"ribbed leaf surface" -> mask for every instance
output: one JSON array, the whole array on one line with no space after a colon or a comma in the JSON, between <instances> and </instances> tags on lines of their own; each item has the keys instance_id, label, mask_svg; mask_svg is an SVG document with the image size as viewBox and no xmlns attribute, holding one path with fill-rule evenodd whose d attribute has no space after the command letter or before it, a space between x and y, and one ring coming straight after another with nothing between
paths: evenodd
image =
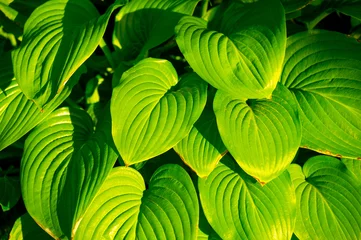
<instances>
[{"instance_id":1,"label":"ribbed leaf surface","mask_svg":"<svg viewBox=\"0 0 361 240\"><path fill-rule=\"evenodd\" d=\"M308 160L302 168L298 165L292 164L289 169L290 174L296 190L297 202L297 217L295 233L299 239L345 239L356 240L361 238L361 181L354 176L345 166L342 162L332 157L324 156L317 156Z\"/></svg>"},{"instance_id":2,"label":"ribbed leaf surface","mask_svg":"<svg viewBox=\"0 0 361 240\"><path fill-rule=\"evenodd\" d=\"M0 151L16 141L28 132L38 124L56 108L69 96L71 89L66 87L40 111L33 101L28 100L19 87L17 82L14 77L10 52L4 54L0 61L0 80L1 78L0 87ZM72 76L73 81L77 81L82 72L81 69Z\"/></svg>"},{"instance_id":3,"label":"ribbed leaf surface","mask_svg":"<svg viewBox=\"0 0 361 240\"><path fill-rule=\"evenodd\" d=\"M244 101L236 99L224 92L218 91L214 101L214 108L217 119L217 123L220 134L225 145L229 151L243 170L263 184L268 182L280 175L289 165L292 161L299 147L301 139L301 128L297 108L297 104L290 91L281 84L279 84L273 93L272 100L256 100Z\"/></svg>"},{"instance_id":4,"label":"ribbed leaf surface","mask_svg":"<svg viewBox=\"0 0 361 240\"><path fill-rule=\"evenodd\" d=\"M148 58L143 60L123 74L119 85L113 91L111 102L112 126L112 131L115 144L125 164L128 165L144 161L161 154L165 152L174 146L189 133L193 125L199 117L206 103L207 97L207 84L200 77L193 73L184 76L178 81L177 73L171 63L166 60Z\"/></svg>"},{"instance_id":5,"label":"ribbed leaf surface","mask_svg":"<svg viewBox=\"0 0 361 240\"><path fill-rule=\"evenodd\" d=\"M175 28L177 42L180 49L189 64L198 75L216 88L229 93L239 98L269 98L276 86L280 76L284 57L286 41L285 14L284 10L279 0L261 0L254 3L249 3L245 4L240 1L233 1L223 8L217 11L216 15L209 23L202 19L194 17L183 17Z\"/></svg>"},{"instance_id":6,"label":"ribbed leaf surface","mask_svg":"<svg viewBox=\"0 0 361 240\"><path fill-rule=\"evenodd\" d=\"M55 238L70 238L73 226L77 224L113 166L117 156L106 142L106 134L100 128L94 133L92 120L86 112L81 110L63 108L55 111L28 136L25 145L25 150L21 164L21 183L24 202L29 213L43 229Z\"/></svg>"},{"instance_id":7,"label":"ribbed leaf surface","mask_svg":"<svg viewBox=\"0 0 361 240\"><path fill-rule=\"evenodd\" d=\"M20 87L27 98L33 100L41 109L46 104L67 85L71 88L77 82L68 80L74 73L93 52L98 45L104 33L111 14L116 8L122 5L118 2L110 7L104 15L100 16L96 9L90 1L66 0L50 0L39 7L33 12L25 24L23 40L19 48L13 52L14 72Z\"/></svg>"},{"instance_id":8,"label":"ribbed leaf surface","mask_svg":"<svg viewBox=\"0 0 361 240\"><path fill-rule=\"evenodd\" d=\"M292 36L288 39L286 56L284 65L284 69L281 80L283 84L291 90L296 97L300 108L300 116L303 129L303 133L301 146L307 148L323 153L340 157L352 158L356 159L361 157L361 67L361 43L342 34L334 32L320 31L313 31L309 33L304 32Z\"/></svg>"},{"instance_id":9,"label":"ribbed leaf surface","mask_svg":"<svg viewBox=\"0 0 361 240\"><path fill-rule=\"evenodd\" d=\"M215 116L212 107L212 102L208 102L201 116L193 126L188 136L181 140L173 149L179 154L183 161L195 171L199 177L205 177L209 175L215 167L221 158L226 154L227 150L222 141L217 127L216 117Z\"/></svg>"},{"instance_id":10,"label":"ribbed leaf surface","mask_svg":"<svg viewBox=\"0 0 361 240\"><path fill-rule=\"evenodd\" d=\"M257 182L243 171L226 155L207 179L199 179L199 189L201 202L206 216L210 224L222 239L269 239L280 240L285 239L289 240L292 235L294 227L296 215L296 198L291 180L287 171L263 187Z\"/></svg>"},{"instance_id":11,"label":"ribbed leaf surface","mask_svg":"<svg viewBox=\"0 0 361 240\"><path fill-rule=\"evenodd\" d=\"M164 42L174 34L174 27L182 16L187 15L192 15L195 8L199 0L133 0L120 10L116 16L116 20L113 37L113 44L119 52L123 60L131 60L136 58L138 54L145 55L146 51Z\"/></svg>"},{"instance_id":12,"label":"ribbed leaf surface","mask_svg":"<svg viewBox=\"0 0 361 240\"><path fill-rule=\"evenodd\" d=\"M113 169L86 213L76 232L75 239L174 239L182 239L186 240L196 239L196 235L199 215L199 210L198 201L195 189L189 176L184 169L177 165L168 164L162 166L155 172L150 181L148 190L146 190L143 178L136 170L126 167L120 167Z\"/></svg>"}]
</instances>

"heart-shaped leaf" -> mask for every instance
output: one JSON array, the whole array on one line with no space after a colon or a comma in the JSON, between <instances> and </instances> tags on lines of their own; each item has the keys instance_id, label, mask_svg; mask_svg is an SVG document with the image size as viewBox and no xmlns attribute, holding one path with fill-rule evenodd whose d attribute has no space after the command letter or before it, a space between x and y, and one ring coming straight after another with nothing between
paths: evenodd
<instances>
[{"instance_id":1,"label":"heart-shaped leaf","mask_svg":"<svg viewBox=\"0 0 361 240\"><path fill-rule=\"evenodd\" d=\"M211 22L208 23L204 20L199 18L186 16L181 19L175 29L176 33L176 40L181 51L190 65L197 74L216 88L224 91L239 98L269 98L276 86L280 76L284 57L286 41L285 15L284 10L279 0L261 0L254 3L243 3L239 1L227 2L226 7L217 11Z\"/></svg>"},{"instance_id":2,"label":"heart-shaped leaf","mask_svg":"<svg viewBox=\"0 0 361 240\"><path fill-rule=\"evenodd\" d=\"M193 125L200 116L205 106L207 98L207 84L200 77L193 73L183 76L178 83L178 79L176 71L170 62L165 60L149 58L141 61L123 74L119 85L114 88L111 103L112 125L112 131L115 144L125 164L128 165L144 161L161 154L173 147L190 132Z\"/></svg>"},{"instance_id":3,"label":"heart-shaped leaf","mask_svg":"<svg viewBox=\"0 0 361 240\"><path fill-rule=\"evenodd\" d=\"M142 177L136 170L126 167L120 167L113 169L84 216L76 232L74 239L147 239L196 239L199 211L197 195L191 179L184 169L177 165L171 164L162 166L155 172L150 181L147 191Z\"/></svg>"},{"instance_id":4,"label":"heart-shaped leaf","mask_svg":"<svg viewBox=\"0 0 361 240\"><path fill-rule=\"evenodd\" d=\"M309 33L305 32L294 35L289 38L287 44L287 49L283 72L281 80L283 84L291 90L296 97L299 105L301 122L302 122L303 133L301 146L307 148L330 155L357 159L361 157L361 71L360 67L361 63L361 43L340 33L316 30Z\"/></svg>"},{"instance_id":5,"label":"heart-shaped leaf","mask_svg":"<svg viewBox=\"0 0 361 240\"><path fill-rule=\"evenodd\" d=\"M342 162L332 157L324 156L316 156L308 160L302 168L296 164L292 164L289 168L292 180L295 186L297 201L297 218L295 230L296 236L300 239L352 239L356 240L361 238L361 181L355 177L345 166Z\"/></svg>"},{"instance_id":6,"label":"heart-shaped leaf","mask_svg":"<svg viewBox=\"0 0 361 240\"><path fill-rule=\"evenodd\" d=\"M212 101L208 101L207 104L200 117L194 125L188 136L181 140L174 148L174 149L180 156L185 163L196 172L199 177L205 177L209 175L215 167L221 158L226 154L227 150L222 141L217 127L216 117L215 116L212 107Z\"/></svg>"},{"instance_id":7,"label":"heart-shaped leaf","mask_svg":"<svg viewBox=\"0 0 361 240\"><path fill-rule=\"evenodd\" d=\"M29 239L46 240L52 240L53 238L48 235L43 229L38 226L28 213L26 213L17 219L10 233L9 240L25 240Z\"/></svg>"},{"instance_id":8,"label":"heart-shaped leaf","mask_svg":"<svg viewBox=\"0 0 361 240\"><path fill-rule=\"evenodd\" d=\"M104 125L100 125L94 133L92 120L86 112L81 110L63 108L55 111L34 130L26 140L23 158L21 162L21 184L24 202L29 213L42 228L54 238L71 238L71 231L78 223L116 161L117 155L107 144L110 133L110 127L106 126L107 121L103 120Z\"/></svg>"},{"instance_id":9,"label":"heart-shaped leaf","mask_svg":"<svg viewBox=\"0 0 361 240\"><path fill-rule=\"evenodd\" d=\"M263 187L256 181L239 168L231 159L229 155L226 155L211 174L205 179L199 179L199 188L201 203L209 223L222 239L290 239L292 235L294 227L296 215L296 199L292 183L289 175L287 171Z\"/></svg>"},{"instance_id":10,"label":"heart-shaped leaf","mask_svg":"<svg viewBox=\"0 0 361 240\"><path fill-rule=\"evenodd\" d=\"M71 88L66 87L40 111L33 101L28 100L19 87L17 82L14 77L10 52L4 54L0 61L0 80L1 78L0 87L0 151L16 141L23 136L42 121L46 117L66 99L71 94ZM79 77L83 73L83 69L81 67L72 77L74 81L78 81Z\"/></svg>"},{"instance_id":11,"label":"heart-shaped leaf","mask_svg":"<svg viewBox=\"0 0 361 240\"><path fill-rule=\"evenodd\" d=\"M94 51L102 38L112 12L117 8L122 5L119 1L111 6L104 15L100 16L96 9L90 1L66 0L50 0L39 7L33 12L25 24L23 40L19 48L13 51L14 72L20 88L28 99L32 99L41 109L46 104L67 85L72 88L76 82L68 80L82 64Z\"/></svg>"},{"instance_id":12,"label":"heart-shaped leaf","mask_svg":"<svg viewBox=\"0 0 361 240\"><path fill-rule=\"evenodd\" d=\"M217 123L220 134L225 145L229 151L243 170L263 184L268 182L280 175L289 165L292 161L299 147L301 139L301 128L297 108L297 103L289 90L279 83L274 92L271 100L249 100L247 101L236 99L230 95L221 91L217 92L214 102L214 109L217 119Z\"/></svg>"},{"instance_id":13,"label":"heart-shaped leaf","mask_svg":"<svg viewBox=\"0 0 361 240\"><path fill-rule=\"evenodd\" d=\"M146 55L146 52L152 48L157 46L165 41L174 34L174 28L182 16L192 14L199 0L133 0L122 8L116 16L113 38L113 44L119 52L122 60L130 60L135 59L138 55L142 56Z\"/></svg>"}]
</instances>

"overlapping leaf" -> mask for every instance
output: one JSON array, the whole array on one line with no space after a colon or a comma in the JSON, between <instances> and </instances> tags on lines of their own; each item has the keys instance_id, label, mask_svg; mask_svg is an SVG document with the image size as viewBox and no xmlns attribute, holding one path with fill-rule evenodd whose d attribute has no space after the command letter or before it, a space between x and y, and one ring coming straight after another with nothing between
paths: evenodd
<instances>
[{"instance_id":1,"label":"overlapping leaf","mask_svg":"<svg viewBox=\"0 0 361 240\"><path fill-rule=\"evenodd\" d=\"M208 102L200 117L194 125L188 136L181 140L174 148L174 149L181 157L184 162L188 165L196 172L199 177L205 177L209 175L219 161L227 151L227 150L222 141L218 131L216 119L212 107L212 101L208 101Z\"/></svg>"},{"instance_id":2,"label":"overlapping leaf","mask_svg":"<svg viewBox=\"0 0 361 240\"><path fill-rule=\"evenodd\" d=\"M355 177L345 166L342 162L334 158L326 156L317 156L308 160L302 168L298 165L292 164L289 169L290 174L296 190L297 204L297 217L295 233L299 239L352 239L356 240L361 238L361 181Z\"/></svg>"},{"instance_id":3,"label":"overlapping leaf","mask_svg":"<svg viewBox=\"0 0 361 240\"><path fill-rule=\"evenodd\" d=\"M197 195L191 179L184 169L177 165L169 164L161 167L155 172L150 181L148 190L146 190L144 181L141 175L135 169L124 167L120 167L113 169L84 216L77 229L74 239L158 239L196 239L199 211Z\"/></svg>"},{"instance_id":4,"label":"overlapping leaf","mask_svg":"<svg viewBox=\"0 0 361 240\"><path fill-rule=\"evenodd\" d=\"M116 8L122 5L119 1L110 7L104 15L100 16L95 7L88 1L66 0L50 0L36 9L31 15L25 24L23 40L21 46L13 52L14 72L20 87L27 98L33 100L39 107L43 107L58 93L67 85L71 88L75 83L75 81L68 81L74 73L93 52L102 38L111 14Z\"/></svg>"},{"instance_id":5,"label":"overlapping leaf","mask_svg":"<svg viewBox=\"0 0 361 240\"><path fill-rule=\"evenodd\" d=\"M290 239L292 235L294 227L296 215L296 198L291 180L287 171L263 187L244 172L226 155L207 179L199 179L199 187L201 203L209 223L222 239Z\"/></svg>"},{"instance_id":6,"label":"overlapping leaf","mask_svg":"<svg viewBox=\"0 0 361 240\"><path fill-rule=\"evenodd\" d=\"M192 14L199 0L133 0L117 13L113 37L113 44L119 52L123 60L131 60L136 58L140 54L141 56L145 55L148 50L164 42L174 34L174 27L182 16Z\"/></svg>"},{"instance_id":7,"label":"overlapping leaf","mask_svg":"<svg viewBox=\"0 0 361 240\"><path fill-rule=\"evenodd\" d=\"M291 93L281 84L278 85L274 92L271 100L251 100L247 101L239 100L224 92L218 91L214 101L214 109L217 119L217 123L220 134L225 145L229 151L243 170L263 184L268 182L280 175L288 166L292 161L299 147L301 139L301 128L297 108L297 103Z\"/></svg>"},{"instance_id":8,"label":"overlapping leaf","mask_svg":"<svg viewBox=\"0 0 361 240\"><path fill-rule=\"evenodd\" d=\"M284 56L286 41L285 15L284 10L279 0L261 0L254 3L243 3L239 1L233 1L217 11L211 22L206 22L205 20L194 17L183 17L176 27L176 40L181 51L190 65L197 74L216 88L224 91L239 98L269 98L272 92L275 88L280 77Z\"/></svg>"},{"instance_id":9,"label":"overlapping leaf","mask_svg":"<svg viewBox=\"0 0 361 240\"><path fill-rule=\"evenodd\" d=\"M38 226L28 213L26 213L17 219L10 233L9 240L28 240L32 239L43 240L52 240L53 238L48 235L43 229Z\"/></svg>"},{"instance_id":10,"label":"overlapping leaf","mask_svg":"<svg viewBox=\"0 0 361 240\"><path fill-rule=\"evenodd\" d=\"M24 202L29 213L42 228L54 238L70 238L72 229L79 221L116 161L116 153L108 146L107 141L110 136L110 126L107 134L106 120L93 134L93 124L90 117L83 110L63 108L55 111L28 136L25 145L25 150L21 164L21 183Z\"/></svg>"},{"instance_id":11,"label":"overlapping leaf","mask_svg":"<svg viewBox=\"0 0 361 240\"><path fill-rule=\"evenodd\" d=\"M17 82L14 77L10 52L4 54L0 61L0 76L1 80L0 87L0 150L1 150L8 146L23 136L38 124L46 117L68 97L71 91L71 88L66 87L41 110L38 109L34 102L27 99L20 89ZM81 74L83 69L79 69L72 77L76 82Z\"/></svg>"},{"instance_id":12,"label":"overlapping leaf","mask_svg":"<svg viewBox=\"0 0 361 240\"><path fill-rule=\"evenodd\" d=\"M311 1L312 0L281 0L282 3L285 9L286 14L287 13L290 13L301 9L308 5Z\"/></svg>"},{"instance_id":13,"label":"overlapping leaf","mask_svg":"<svg viewBox=\"0 0 361 240\"><path fill-rule=\"evenodd\" d=\"M20 184L18 179L12 177L6 176L2 177L0 177L0 205L3 212L10 210L18 201L20 198L21 193L20 190Z\"/></svg>"},{"instance_id":14,"label":"overlapping leaf","mask_svg":"<svg viewBox=\"0 0 361 240\"><path fill-rule=\"evenodd\" d=\"M148 58L143 60L123 74L119 85L113 91L113 95L111 100L112 130L114 142L120 154L126 165L142 162L165 152L174 146L189 133L193 125L200 116L207 99L207 85L200 77L193 73L184 76L178 81L177 74L171 63L166 60Z\"/></svg>"},{"instance_id":15,"label":"overlapping leaf","mask_svg":"<svg viewBox=\"0 0 361 240\"><path fill-rule=\"evenodd\" d=\"M360 67L361 63L361 44L355 40L347 37L339 33L323 31L313 31L309 33L304 32L291 36L288 40L288 44L284 66L283 74L281 80L293 93L296 97L300 108L300 116L303 128L302 147L309 148L316 151L331 155L356 159L361 157L361 71Z\"/></svg>"}]
</instances>

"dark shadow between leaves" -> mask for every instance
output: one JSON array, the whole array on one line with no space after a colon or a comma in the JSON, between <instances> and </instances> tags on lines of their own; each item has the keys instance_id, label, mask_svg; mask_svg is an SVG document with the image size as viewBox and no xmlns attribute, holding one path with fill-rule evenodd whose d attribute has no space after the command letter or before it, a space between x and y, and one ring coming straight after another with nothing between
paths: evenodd
<instances>
[{"instance_id":1,"label":"dark shadow between leaves","mask_svg":"<svg viewBox=\"0 0 361 240\"><path fill-rule=\"evenodd\" d=\"M11 83L14 76L13 65L12 63L11 52L4 52L6 53L2 54L0 62L0 88L5 95L6 95L6 90L9 86Z\"/></svg>"}]
</instances>

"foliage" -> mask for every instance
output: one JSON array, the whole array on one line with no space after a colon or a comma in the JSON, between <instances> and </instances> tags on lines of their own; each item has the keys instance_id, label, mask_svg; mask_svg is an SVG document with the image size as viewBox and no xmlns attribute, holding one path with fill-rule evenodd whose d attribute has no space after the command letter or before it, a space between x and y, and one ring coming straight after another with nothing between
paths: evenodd
<instances>
[{"instance_id":1,"label":"foliage","mask_svg":"<svg viewBox=\"0 0 361 240\"><path fill-rule=\"evenodd\" d=\"M270 239L361 239L361 44L359 40L361 25L361 2L357 0L330 1L268 0L130 0L101 1L77 0L0 0L0 204L3 216L9 213L15 216L0 228L0 238L9 238L2 231L11 232L9 239ZM325 19L336 15L347 17L350 25L347 31L336 31L325 27Z\"/></svg>"}]
</instances>

